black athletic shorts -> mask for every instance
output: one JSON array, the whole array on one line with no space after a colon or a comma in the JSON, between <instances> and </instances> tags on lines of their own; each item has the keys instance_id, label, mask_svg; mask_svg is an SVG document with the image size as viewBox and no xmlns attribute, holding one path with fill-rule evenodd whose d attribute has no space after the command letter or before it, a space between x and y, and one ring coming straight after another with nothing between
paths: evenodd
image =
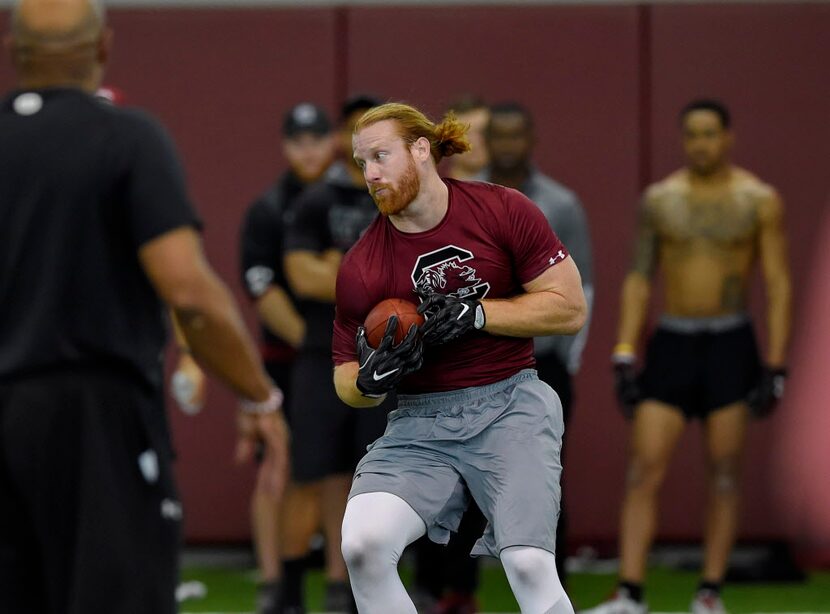
<instances>
[{"instance_id":1,"label":"black athletic shorts","mask_svg":"<svg viewBox=\"0 0 830 614\"><path fill-rule=\"evenodd\" d=\"M267 361L264 364L267 372L276 385L281 389L284 394L286 401L291 397L292 372L294 361L287 362Z\"/></svg>"},{"instance_id":2,"label":"black athletic shorts","mask_svg":"<svg viewBox=\"0 0 830 614\"><path fill-rule=\"evenodd\" d=\"M694 330L694 321L665 318L648 343L644 370L640 382L644 399L654 399L680 408L688 419L706 417L714 410L746 399L748 393L757 384L760 373L760 363L753 328L749 321L742 318L724 330ZM687 330L681 325L684 321L688 323ZM705 328L705 321L701 321L701 328Z\"/></svg>"},{"instance_id":3,"label":"black athletic shorts","mask_svg":"<svg viewBox=\"0 0 830 614\"><path fill-rule=\"evenodd\" d=\"M573 399L573 391L572 378L563 362L556 353L551 352L543 356L536 355L535 358L538 378L548 384L558 394L563 410L563 419L566 426L568 427Z\"/></svg>"},{"instance_id":4,"label":"black athletic shorts","mask_svg":"<svg viewBox=\"0 0 830 614\"><path fill-rule=\"evenodd\" d=\"M365 455L367 447L384 433L389 409L393 406L394 399L387 399L381 406L373 408L352 408L343 403L336 394L333 379L333 363L330 353L310 352L300 352L295 361L292 374L292 397L288 402L291 433L291 448L292 478L298 482L313 482L332 475L353 473L358 461Z\"/></svg>"},{"instance_id":5,"label":"black athletic shorts","mask_svg":"<svg viewBox=\"0 0 830 614\"><path fill-rule=\"evenodd\" d=\"M293 365L293 358L290 362L268 361L264 362L265 369L272 380L280 389L283 393L284 397L283 406L283 413L290 428L290 421L287 408L291 395L291 376ZM266 446L262 440L257 442L254 458L257 464L261 464L265 456Z\"/></svg>"},{"instance_id":6,"label":"black athletic shorts","mask_svg":"<svg viewBox=\"0 0 830 614\"><path fill-rule=\"evenodd\" d=\"M6 614L172 614L177 611L175 599L182 510L173 480L169 439L156 428L163 417L160 398L156 400L125 376L106 375L86 370L0 382L0 612Z\"/></svg>"}]
</instances>

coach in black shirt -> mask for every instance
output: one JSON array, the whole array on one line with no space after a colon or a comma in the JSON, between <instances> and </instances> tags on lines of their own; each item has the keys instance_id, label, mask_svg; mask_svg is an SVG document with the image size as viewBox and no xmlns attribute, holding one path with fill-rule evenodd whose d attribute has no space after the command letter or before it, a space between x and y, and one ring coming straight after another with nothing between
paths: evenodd
<instances>
[{"instance_id":1,"label":"coach in black shirt","mask_svg":"<svg viewBox=\"0 0 830 614\"><path fill-rule=\"evenodd\" d=\"M0 101L0 607L3 614L60 613L168 614L176 611L177 551L182 511L172 479L169 439L162 401L162 351L166 340L165 307L172 308L195 356L243 397L242 437L261 436L284 455L284 426L279 410L281 392L270 384L228 291L205 262L196 229L199 223L189 203L176 153L163 129L149 115L104 104L90 94L98 87L112 38L97 0L19 0L13 9L10 48L20 87Z\"/></svg>"}]
</instances>

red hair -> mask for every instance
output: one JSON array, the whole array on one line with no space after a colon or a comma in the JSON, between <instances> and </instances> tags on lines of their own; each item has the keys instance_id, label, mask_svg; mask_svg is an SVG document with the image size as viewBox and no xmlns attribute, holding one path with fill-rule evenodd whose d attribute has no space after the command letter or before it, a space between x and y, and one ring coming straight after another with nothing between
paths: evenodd
<instances>
[{"instance_id":1,"label":"red hair","mask_svg":"<svg viewBox=\"0 0 830 614\"><path fill-rule=\"evenodd\" d=\"M439 124L434 123L420 111L412 106L401 103L387 103L368 110L360 119L354 128L355 133L378 122L390 120L396 122L400 136L408 144L412 144L420 138L425 138L430 142L431 154L436 164L445 157L469 151L471 147L466 135L470 126L460 123L452 111L448 112Z\"/></svg>"}]
</instances>

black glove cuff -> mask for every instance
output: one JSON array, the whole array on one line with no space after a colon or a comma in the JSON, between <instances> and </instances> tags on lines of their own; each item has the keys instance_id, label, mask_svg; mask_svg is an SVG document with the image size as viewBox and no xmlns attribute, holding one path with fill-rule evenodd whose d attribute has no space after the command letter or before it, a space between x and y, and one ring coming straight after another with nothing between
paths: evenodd
<instances>
[{"instance_id":1,"label":"black glove cuff","mask_svg":"<svg viewBox=\"0 0 830 614\"><path fill-rule=\"evenodd\" d=\"M387 393L386 392L376 393L372 393L367 391L362 387L359 378L356 381L356 387L362 396L369 398L376 399L384 397Z\"/></svg>"}]
</instances>

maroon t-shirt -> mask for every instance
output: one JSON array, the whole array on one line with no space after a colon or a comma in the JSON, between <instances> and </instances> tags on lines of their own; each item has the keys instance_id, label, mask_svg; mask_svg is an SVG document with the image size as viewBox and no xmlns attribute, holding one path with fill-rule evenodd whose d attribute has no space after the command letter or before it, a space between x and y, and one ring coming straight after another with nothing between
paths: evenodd
<instances>
[{"instance_id":1,"label":"maroon t-shirt","mask_svg":"<svg viewBox=\"0 0 830 614\"><path fill-rule=\"evenodd\" d=\"M334 364L357 361L355 335L370 310L384 298L398 298L420 302L414 291L416 284L426 283L436 291L460 297L491 298L510 298L523 292L522 286L567 257L567 251L552 230L539 208L520 192L492 184L444 179L449 191L448 212L435 228L419 233L400 232L385 216L378 216L344 258L337 278L336 313L333 341ZM475 331L443 345L427 348L422 368L402 381L398 391L405 393L437 392L489 384L509 377L522 369L534 366L532 338L501 337Z\"/></svg>"}]
</instances>

